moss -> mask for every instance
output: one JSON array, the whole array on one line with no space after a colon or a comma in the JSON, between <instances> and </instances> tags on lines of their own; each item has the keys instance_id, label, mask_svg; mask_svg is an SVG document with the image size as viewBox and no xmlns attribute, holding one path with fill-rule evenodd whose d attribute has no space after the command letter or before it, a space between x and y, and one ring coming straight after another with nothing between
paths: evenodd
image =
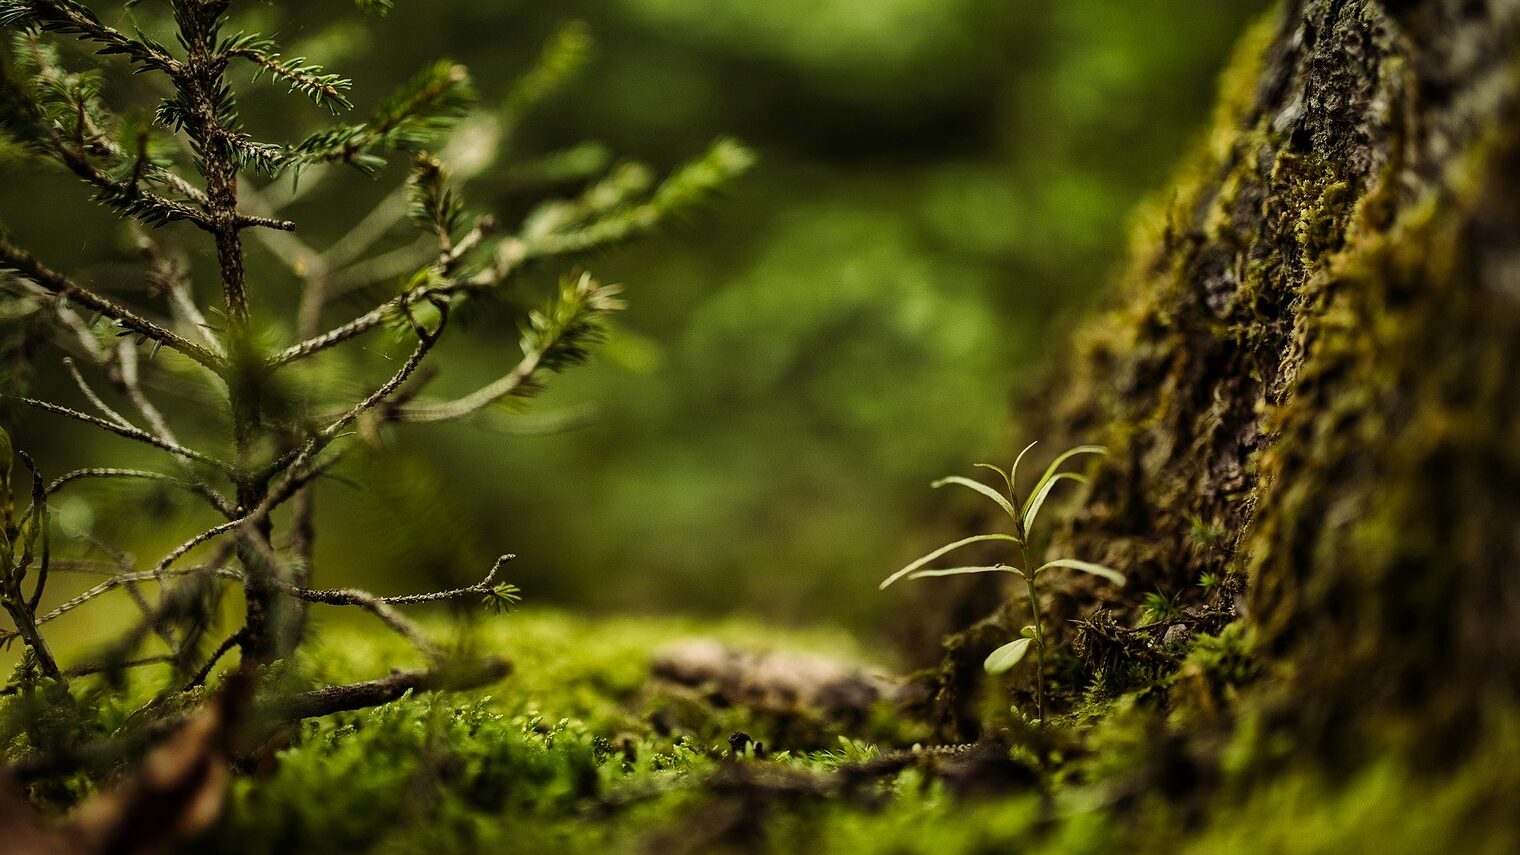
<instances>
[{"instance_id":1,"label":"moss","mask_svg":"<svg viewBox=\"0 0 1520 855\"><path fill-rule=\"evenodd\" d=\"M1216 701L1257 678L1256 659L1239 627L1196 640L1177 675L1148 690L1083 704L1049 724L1046 767L1036 776L1027 750L993 747L965 754L923 751L866 775L917 737L901 713L885 717L887 725L835 730L823 744L803 748L787 742L774 717L689 699L691 716L673 728L654 721L662 696L649 685L650 663L665 644L698 634L743 646L851 653L848 641L830 632L788 632L746 624L650 619L586 619L532 610L470 630L459 641L513 658L518 673L485 691L408 697L384 707L304 722L235 779L225 816L186 851L227 853L308 852L662 852L977 853L1014 850L1035 852L1342 851L1359 840L1412 841L1457 840L1476 852L1497 851L1515 839L1500 809L1520 767L1520 727L1495 725L1494 755L1452 779L1421 779L1411 767L1386 763L1339 783L1310 768L1294 768L1263 786L1249 786L1273 749L1268 730L1242 726L1209 749L1178 734L1210 732L1196 689L1201 680ZM404 646L359 626L327 626L298 672L352 681L406 659ZM769 750L732 756L731 728L762 736ZM1006 733L1016 740L1036 739L1033 729Z\"/></svg>"}]
</instances>

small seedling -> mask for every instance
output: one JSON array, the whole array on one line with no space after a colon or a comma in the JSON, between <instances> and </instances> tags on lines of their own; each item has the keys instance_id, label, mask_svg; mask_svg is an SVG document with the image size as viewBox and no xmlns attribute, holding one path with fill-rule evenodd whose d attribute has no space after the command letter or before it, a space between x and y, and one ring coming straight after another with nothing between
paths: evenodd
<instances>
[{"instance_id":1,"label":"small seedling","mask_svg":"<svg viewBox=\"0 0 1520 855\"><path fill-rule=\"evenodd\" d=\"M1039 721L1043 724L1045 717L1044 677L1046 650L1046 633L1040 611L1036 583L1042 573L1057 568L1073 569L1123 585L1126 577L1105 565L1068 558L1053 559L1033 568L1029 550L1030 536L1040 510L1055 486L1064 480L1086 483L1086 477L1078 473L1059 471L1061 466L1074 457L1086 454L1105 454L1107 449L1092 445L1077 446L1057 456L1027 495L1021 500L1017 487L1017 475L1020 462L1035 443L1031 443L1019 455L1008 471L991 464L975 464L998 473L1006 486L1006 493L974 480L953 475L933 483L935 488L953 484L973 490L996 502L1013 523L1013 534L995 533L974 535L940 547L899 570L881 583L882 590L900 580L990 572L1004 572L1016 575L1025 581L1034 623L1022 628L1019 638L994 650L983 663L988 674L1002 674L1017 665L1034 646L1038 660L1036 683ZM926 566L949 553L972 544L993 541L1011 543L1020 566L1001 563L991 565L933 569Z\"/></svg>"}]
</instances>

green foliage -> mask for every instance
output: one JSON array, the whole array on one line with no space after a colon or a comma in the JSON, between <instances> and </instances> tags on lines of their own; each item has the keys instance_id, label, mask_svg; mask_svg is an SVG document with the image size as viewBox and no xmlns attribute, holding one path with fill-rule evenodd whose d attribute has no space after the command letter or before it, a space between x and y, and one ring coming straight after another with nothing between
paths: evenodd
<instances>
[{"instance_id":1,"label":"green foliage","mask_svg":"<svg viewBox=\"0 0 1520 855\"><path fill-rule=\"evenodd\" d=\"M463 202L449 184L442 162L435 157L422 153L413 159L413 172L408 181L408 216L417 227L437 233L441 247L450 247L463 218Z\"/></svg>"},{"instance_id":2,"label":"green foliage","mask_svg":"<svg viewBox=\"0 0 1520 855\"><path fill-rule=\"evenodd\" d=\"M537 63L517 81L502 104L502 113L509 122L515 122L532 109L557 94L583 71L589 61L594 44L589 28L581 21L562 25L545 46Z\"/></svg>"},{"instance_id":3,"label":"green foliage","mask_svg":"<svg viewBox=\"0 0 1520 855\"><path fill-rule=\"evenodd\" d=\"M1074 457L1089 454L1105 454L1106 450L1098 446L1086 445L1067 450L1055 458L1022 500L1018 488L1018 470L1023 458L1034 447L1033 442L1020 453L1008 471L992 464L975 464L999 475L1007 492L1002 493L986 484L959 476L951 476L932 483L934 487L953 485L970 489L992 500L1012 522L1013 534L978 534L946 545L916 560L887 578L879 586L884 589L900 580L990 572L1008 572L1025 580L1034 622L1021 632L1022 637L1003 645L991 653L984 662L984 669L991 674L1002 674L1022 661L1032 645L1038 653L1037 690L1040 722L1045 720L1044 676L1046 649L1046 631L1041 619L1036 581L1044 571L1059 568L1074 569L1122 586L1126 579L1121 573L1101 564L1068 558L1053 559L1035 567L1030 559L1029 542L1038 513L1055 486L1063 480L1086 483L1086 477L1078 473L1060 471L1060 467ZM990 541L1005 541L1015 544L1018 563L938 569L923 569L926 565L951 552L970 545Z\"/></svg>"},{"instance_id":4,"label":"green foliage","mask_svg":"<svg viewBox=\"0 0 1520 855\"><path fill-rule=\"evenodd\" d=\"M462 116L475 101L475 90L465 67L446 60L440 60L424 69L378 105L364 122L332 127L314 134L297 143L274 161L274 173L291 166L297 170L315 164L339 161L349 164L368 174L375 174L386 162L383 153L387 151L415 152L432 142Z\"/></svg>"},{"instance_id":5,"label":"green foliage","mask_svg":"<svg viewBox=\"0 0 1520 855\"><path fill-rule=\"evenodd\" d=\"M556 372L584 362L589 357L589 348L602 340L607 332L603 321L607 315L622 308L625 304L617 297L622 290L616 286L606 286L596 282L588 273L561 281L557 299L543 310L530 312L521 345L524 354L537 354L539 364L547 371Z\"/></svg>"},{"instance_id":6,"label":"green foliage","mask_svg":"<svg viewBox=\"0 0 1520 855\"><path fill-rule=\"evenodd\" d=\"M726 139L659 182L650 169L627 163L558 198L506 210L529 215L513 230L494 217L468 214L461 185L500 153L499 129L561 87L582 63L590 41L581 28L565 27L504 106L453 139L450 134L476 102L472 80L462 64L434 61L358 121L320 129L294 144L260 139L244 124L229 66L252 63L254 88L284 88L334 113L349 109L351 82L266 37L256 13L245 31L229 37L230 4L178 1L117 14L154 32L174 30L173 49L136 30L126 35L72 0L6 0L0 18L14 32L0 79L7 143L63 168L93 188L98 201L129 220L129 243L115 263L152 286L122 293L53 268L0 229L0 266L19 313L47 331L87 410L15 394L8 401L150 447L174 473L115 467L76 468L46 483L29 455L19 454L31 477L31 503L21 515L5 491L0 600L13 623L0 640L23 642L22 665L13 692L104 673L108 688L122 687L132 669L171 666L158 700L199 702L201 687L233 650L264 692L276 690L268 666L293 652L309 605L358 606L396 633L428 660L427 678L487 680L506 666L460 667L399 608L443 601L474 601L500 614L519 604L521 589L498 578L505 555L474 585L383 597L357 588L314 589L315 484L362 444L379 445L389 424L462 420L497 402L518 407L553 375L585 362L607 336L606 317L623 307L619 288L578 270L537 310L515 295L486 307L496 329L521 328L521 358L501 378L464 397L434 401L420 397L433 375L421 368L464 307L501 294L538 263L623 242L691 210L751 164L749 152ZM173 489L196 498L222 518L212 525L200 521L146 565L87 525L66 525L62 572L101 576L41 610L52 555L49 495L63 489L73 518L97 519L73 484L95 480ZM263 184L244 171L274 176L342 162L374 178L397 151L413 154L411 177L383 201L370 200L347 235L318 250L325 224L309 232L274 214L314 186ZM80 661L61 668L40 628L116 591L133 601L114 637ZM308 381L317 357L389 324L410 352L360 387ZM307 282L290 327L274 322L271 260ZM459 511L435 484L430 494L397 470L375 495L436 498L430 521ZM468 550L434 544L440 533L399 526L371 540L409 539L394 554L423 549L453 558ZM165 387L205 403L189 428L184 410L168 417L153 401ZM243 624L216 644L228 588L242 588ZM386 253L391 231L408 217L428 234L415 247ZM120 86L101 55L126 54L147 82ZM370 309L322 331L345 295L375 300ZM368 264L384 270L343 289L332 280ZM213 248L216 265L205 270L188 260ZM157 229L172 220L194 225L189 235ZM445 163L454 156L467 162L456 182ZM155 101L156 133L139 111ZM384 281L401 285L392 296L375 296ZM140 723L149 727L164 705L154 704ZM81 58L64 35L95 51ZM316 187L339 180L319 168Z\"/></svg>"},{"instance_id":7,"label":"green foliage","mask_svg":"<svg viewBox=\"0 0 1520 855\"><path fill-rule=\"evenodd\" d=\"M1141 619L1143 623L1158 623L1174 619L1180 615L1180 596L1175 594L1169 595L1160 591L1153 591L1146 594L1143 600Z\"/></svg>"},{"instance_id":8,"label":"green foliage","mask_svg":"<svg viewBox=\"0 0 1520 855\"><path fill-rule=\"evenodd\" d=\"M239 34L224 41L217 49L225 56L245 59L257 66L253 78L256 83L262 75L267 74L288 84L290 91L302 94L334 113L352 108L352 104L344 94L352 85L352 81L339 75L327 72L321 66L307 62L304 57L283 58L273 41L256 35Z\"/></svg>"}]
</instances>

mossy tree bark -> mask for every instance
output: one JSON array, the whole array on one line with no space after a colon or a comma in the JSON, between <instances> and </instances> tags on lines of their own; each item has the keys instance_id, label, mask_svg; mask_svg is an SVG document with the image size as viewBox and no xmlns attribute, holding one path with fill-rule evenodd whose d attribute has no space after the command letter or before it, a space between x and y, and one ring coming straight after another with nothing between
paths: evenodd
<instances>
[{"instance_id":1,"label":"mossy tree bark","mask_svg":"<svg viewBox=\"0 0 1520 855\"><path fill-rule=\"evenodd\" d=\"M1070 595L1053 600L1057 622L1102 606L1133 615L1143 593L1193 591L1202 573L1232 574L1244 590L1239 609L1265 658L1281 667L1276 709L1313 751L1359 752L1350 735L1376 731L1414 748L1411 721L1444 753L1488 711L1520 698L1520 249L1520 3L1513 0L1288 0L1247 35L1225 80L1212 132L1162 209L1140 231L1114 308L1088 323L1022 432L1041 439L1103 442L1112 449L1055 548L1125 570L1132 582L1121 592L1073 579ZM975 671L951 661L943 673L964 679Z\"/></svg>"}]
</instances>

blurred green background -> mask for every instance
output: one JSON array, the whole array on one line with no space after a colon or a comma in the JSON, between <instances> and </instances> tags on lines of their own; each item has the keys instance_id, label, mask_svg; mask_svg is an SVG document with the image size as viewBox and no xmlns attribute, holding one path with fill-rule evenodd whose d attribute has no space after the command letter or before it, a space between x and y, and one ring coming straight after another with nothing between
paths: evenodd
<instances>
[{"instance_id":1,"label":"blurred green background","mask_svg":"<svg viewBox=\"0 0 1520 855\"><path fill-rule=\"evenodd\" d=\"M248 4L244 24L355 79L354 100L362 110L434 57L450 56L471 68L486 105L496 104L566 22L581 21L595 44L583 74L516 127L510 152L464 188L472 208L519 216L535 191L525 176L534 156L593 141L578 154L593 164L604 150L664 171L698 154L719 134L734 135L758 153L759 165L705 211L650 238L580 260L603 280L626 283L631 304L593 364L565 375L526 414L390 432L320 491L319 585L362 584L389 594L475 580L497 552L519 553L511 575L532 602L621 611L745 612L793 622L829 620L866 632L881 628L914 592L877 593L883 575L943 538L953 498L926 489L931 478L1007 455L1018 428L1010 394L1061 352L1065 324L1095 299L1125 244L1127 216L1148 192L1157 191L1206 118L1218 69L1260 0L1062 0L626 0L401 2L387 18L362 18L343 2ZM142 276L121 265L124 229L70 177L0 165L0 218L49 262L132 292ZM116 540L147 557L179 541L195 525L172 499L134 486L94 485L60 506L60 526ZM49 474L86 463L142 466L152 455L37 414L7 410L20 446L34 448ZM331 177L290 210L314 244L340 234L405 173L394 168L375 181L355 175ZM484 313L448 348L439 389L467 390L506 370L517 359L516 332ZM310 105L266 88L248 99L249 124L264 137L297 139L323 119ZM347 393L388 370L397 348L372 339L329 362L328 384ZM294 306L295 277L255 249L256 308L279 326ZM35 353L32 390L78 405L53 349ZM168 390L164 403L190 424L199 405ZM187 229L176 233L204 266L210 248ZM539 269L522 288L541 289L568 265ZM364 308L357 298L334 307L333 323Z\"/></svg>"}]
</instances>

